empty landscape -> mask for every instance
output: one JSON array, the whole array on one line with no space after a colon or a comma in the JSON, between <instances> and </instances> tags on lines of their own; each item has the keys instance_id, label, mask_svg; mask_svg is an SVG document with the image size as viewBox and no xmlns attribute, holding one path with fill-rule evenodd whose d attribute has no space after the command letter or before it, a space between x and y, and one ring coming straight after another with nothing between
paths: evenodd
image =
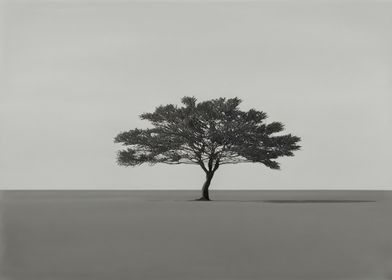
<instances>
[{"instance_id":1,"label":"empty landscape","mask_svg":"<svg viewBox=\"0 0 392 280\"><path fill-rule=\"evenodd\" d=\"M0 132L0 280L392 280L392 109L392 5L392 1L349 0L345 1L144 0L0 0Z\"/></svg>"}]
</instances>

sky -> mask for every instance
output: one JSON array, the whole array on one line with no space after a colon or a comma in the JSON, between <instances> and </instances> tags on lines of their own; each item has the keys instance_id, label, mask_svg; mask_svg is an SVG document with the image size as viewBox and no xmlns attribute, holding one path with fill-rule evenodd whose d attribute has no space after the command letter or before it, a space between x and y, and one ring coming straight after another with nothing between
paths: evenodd
<instances>
[{"instance_id":1,"label":"sky","mask_svg":"<svg viewBox=\"0 0 392 280\"><path fill-rule=\"evenodd\" d=\"M392 144L392 2L384 1L206 1L154 1L110 0L51 1L3 0L0 4L1 91L0 98L0 189L199 189L204 181L204 174L199 166L175 166L163 165L132 167L116 166L116 152L120 148L112 139L120 132L150 125L137 117L142 113L153 111L156 106L171 103L178 104L182 96L194 96L200 100L237 96L243 100L242 109L254 108L268 113L268 121L282 121L287 132L302 137L302 149L293 157L280 159L282 171L271 170L260 164L243 164L220 167L210 189L392 189L392 174L391 170Z\"/></svg>"}]
</instances>

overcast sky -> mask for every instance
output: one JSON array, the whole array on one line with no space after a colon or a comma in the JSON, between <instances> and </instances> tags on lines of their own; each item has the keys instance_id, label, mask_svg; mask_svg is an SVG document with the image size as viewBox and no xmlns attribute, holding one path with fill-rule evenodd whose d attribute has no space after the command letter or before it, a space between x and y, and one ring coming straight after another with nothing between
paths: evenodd
<instances>
[{"instance_id":1,"label":"overcast sky","mask_svg":"<svg viewBox=\"0 0 392 280\"><path fill-rule=\"evenodd\" d=\"M270 121L282 121L286 126L286 131L302 137L303 149L292 158L282 159L282 171L271 170L260 164L246 164L221 167L214 178L212 189L260 189L369 188L392 188L391 160L392 156L392 2L282 2L165 1L153 2L112 1L26 1L2 1L1 22L2 88L0 95L0 187L5 189L26 188L72 188L193 189L200 188L205 177L201 167L156 165L131 168L117 166L115 157L118 147L112 142L117 133L137 127L144 128L148 124L138 119L140 113L151 111L159 104L178 103L183 95L196 96L199 100L236 96L243 99L242 109L256 108L268 113Z\"/></svg>"}]
</instances>

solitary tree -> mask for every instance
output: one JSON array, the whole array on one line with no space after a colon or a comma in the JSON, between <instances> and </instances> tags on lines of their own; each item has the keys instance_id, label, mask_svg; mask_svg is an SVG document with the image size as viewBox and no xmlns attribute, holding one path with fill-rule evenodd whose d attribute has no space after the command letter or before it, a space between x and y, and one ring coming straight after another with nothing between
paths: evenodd
<instances>
[{"instance_id":1,"label":"solitary tree","mask_svg":"<svg viewBox=\"0 0 392 280\"><path fill-rule=\"evenodd\" d=\"M145 163L154 164L159 163L172 164L192 164L199 165L206 174L206 180L202 188L202 196L199 200L210 200L209 193L209 187L214 174L221 165L244 163L260 163L272 169L279 169L280 166L276 159L283 156L293 156L293 151L299 150L299 137L288 134L275 134L283 131L284 127L282 123L278 122L265 123L266 113L252 109L248 111L241 111L238 107L241 102L238 98L221 98L200 102L195 97L183 97L181 107L172 104L157 107L153 113L146 113L139 115L141 119L150 121L153 127L146 129L135 129L118 134L115 138L115 143L120 143L126 148L118 152L117 161L119 165L130 166L136 166Z\"/></svg>"}]
</instances>

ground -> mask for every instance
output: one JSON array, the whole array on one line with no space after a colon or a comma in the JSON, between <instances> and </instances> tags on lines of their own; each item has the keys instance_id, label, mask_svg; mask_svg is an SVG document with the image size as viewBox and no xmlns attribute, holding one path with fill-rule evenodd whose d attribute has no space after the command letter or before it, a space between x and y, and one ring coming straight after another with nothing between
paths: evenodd
<instances>
[{"instance_id":1,"label":"ground","mask_svg":"<svg viewBox=\"0 0 392 280\"><path fill-rule=\"evenodd\" d=\"M346 279L392 279L392 192L336 191L211 191L211 197L216 201L206 202L191 201L199 196L198 192L188 191L3 191L1 197L1 264L3 280L93 280L165 279L169 280L268 279Z\"/></svg>"}]
</instances>

